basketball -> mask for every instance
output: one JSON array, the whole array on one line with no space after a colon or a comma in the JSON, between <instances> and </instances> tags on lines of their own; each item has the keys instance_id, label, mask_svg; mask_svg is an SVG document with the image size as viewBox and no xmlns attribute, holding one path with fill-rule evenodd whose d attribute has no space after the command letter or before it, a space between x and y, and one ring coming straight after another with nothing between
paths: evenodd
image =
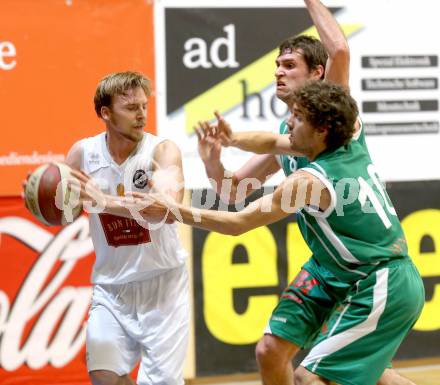
<instances>
[{"instance_id":1,"label":"basketball","mask_svg":"<svg viewBox=\"0 0 440 385\"><path fill-rule=\"evenodd\" d=\"M78 203L78 197L71 193L67 183L68 177L72 178L70 174L70 167L66 164L55 162L57 163L47 163L37 168L28 178L25 190L25 198L26 204L31 213L42 223L49 226L60 225L65 225L72 222L80 215L82 208Z\"/></svg>"}]
</instances>

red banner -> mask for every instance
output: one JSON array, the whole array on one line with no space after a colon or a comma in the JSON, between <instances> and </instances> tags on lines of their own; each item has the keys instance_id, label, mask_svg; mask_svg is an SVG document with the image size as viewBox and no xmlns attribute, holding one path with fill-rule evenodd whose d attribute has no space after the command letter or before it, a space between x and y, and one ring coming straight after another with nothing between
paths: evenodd
<instances>
[{"instance_id":1,"label":"red banner","mask_svg":"<svg viewBox=\"0 0 440 385\"><path fill-rule=\"evenodd\" d=\"M85 361L85 324L92 292L90 284L90 274L94 258L87 217L82 216L67 227L46 227L36 222L24 208L22 198L2 198L0 202L0 335L0 383L5 384L85 384L89 383Z\"/></svg>"}]
</instances>

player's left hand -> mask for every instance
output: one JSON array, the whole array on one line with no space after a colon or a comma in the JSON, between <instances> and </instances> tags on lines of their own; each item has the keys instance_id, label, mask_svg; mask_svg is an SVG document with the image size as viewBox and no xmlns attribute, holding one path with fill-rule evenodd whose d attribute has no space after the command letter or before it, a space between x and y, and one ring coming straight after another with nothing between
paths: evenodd
<instances>
[{"instance_id":1,"label":"player's left hand","mask_svg":"<svg viewBox=\"0 0 440 385\"><path fill-rule=\"evenodd\" d=\"M211 164L211 162L219 162L221 154L221 144L220 140L216 137L217 130L216 126L206 121L198 123L198 127L194 127L198 140L198 151L200 156L202 160L205 164Z\"/></svg>"}]
</instances>

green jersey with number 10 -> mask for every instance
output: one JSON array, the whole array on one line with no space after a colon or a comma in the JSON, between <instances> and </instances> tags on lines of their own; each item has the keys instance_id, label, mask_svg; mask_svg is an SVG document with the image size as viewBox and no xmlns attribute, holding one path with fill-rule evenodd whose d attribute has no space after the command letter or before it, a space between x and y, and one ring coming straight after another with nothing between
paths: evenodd
<instances>
[{"instance_id":1,"label":"green jersey with number 10","mask_svg":"<svg viewBox=\"0 0 440 385\"><path fill-rule=\"evenodd\" d=\"M305 158L295 157L296 164L294 170L301 169L320 179L330 192L331 204L324 213L318 209L319 201L300 210L297 214L298 223L305 240L312 251L315 259L342 281L353 282L365 277L381 263L396 258L408 257L407 245L403 231L395 210L376 172L365 143L365 139L361 130L361 137L334 151L321 153L312 163ZM281 159L284 171L291 171L290 165L291 161L284 155ZM283 165L290 166L287 170Z\"/></svg>"}]
</instances>

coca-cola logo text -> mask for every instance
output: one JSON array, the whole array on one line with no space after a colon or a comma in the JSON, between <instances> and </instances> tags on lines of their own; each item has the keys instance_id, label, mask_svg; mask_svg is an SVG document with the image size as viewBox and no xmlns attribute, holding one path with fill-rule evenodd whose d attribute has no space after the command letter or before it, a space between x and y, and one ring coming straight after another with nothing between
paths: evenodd
<instances>
[{"instance_id":1,"label":"coca-cola logo text","mask_svg":"<svg viewBox=\"0 0 440 385\"><path fill-rule=\"evenodd\" d=\"M13 237L39 254L36 260L23 280L13 302L5 291L0 290L0 366L7 371L13 371L25 364L35 370L49 364L55 367L63 367L72 361L85 344L85 320L92 294L91 286L77 287L64 285L79 259L92 253L93 248L89 232L89 224L86 217L81 217L71 224L63 228L55 235L25 218L17 217L5 217L0 219L0 231L3 243L7 241L7 236ZM31 321L32 327L28 335L24 332Z\"/></svg>"}]
</instances>

